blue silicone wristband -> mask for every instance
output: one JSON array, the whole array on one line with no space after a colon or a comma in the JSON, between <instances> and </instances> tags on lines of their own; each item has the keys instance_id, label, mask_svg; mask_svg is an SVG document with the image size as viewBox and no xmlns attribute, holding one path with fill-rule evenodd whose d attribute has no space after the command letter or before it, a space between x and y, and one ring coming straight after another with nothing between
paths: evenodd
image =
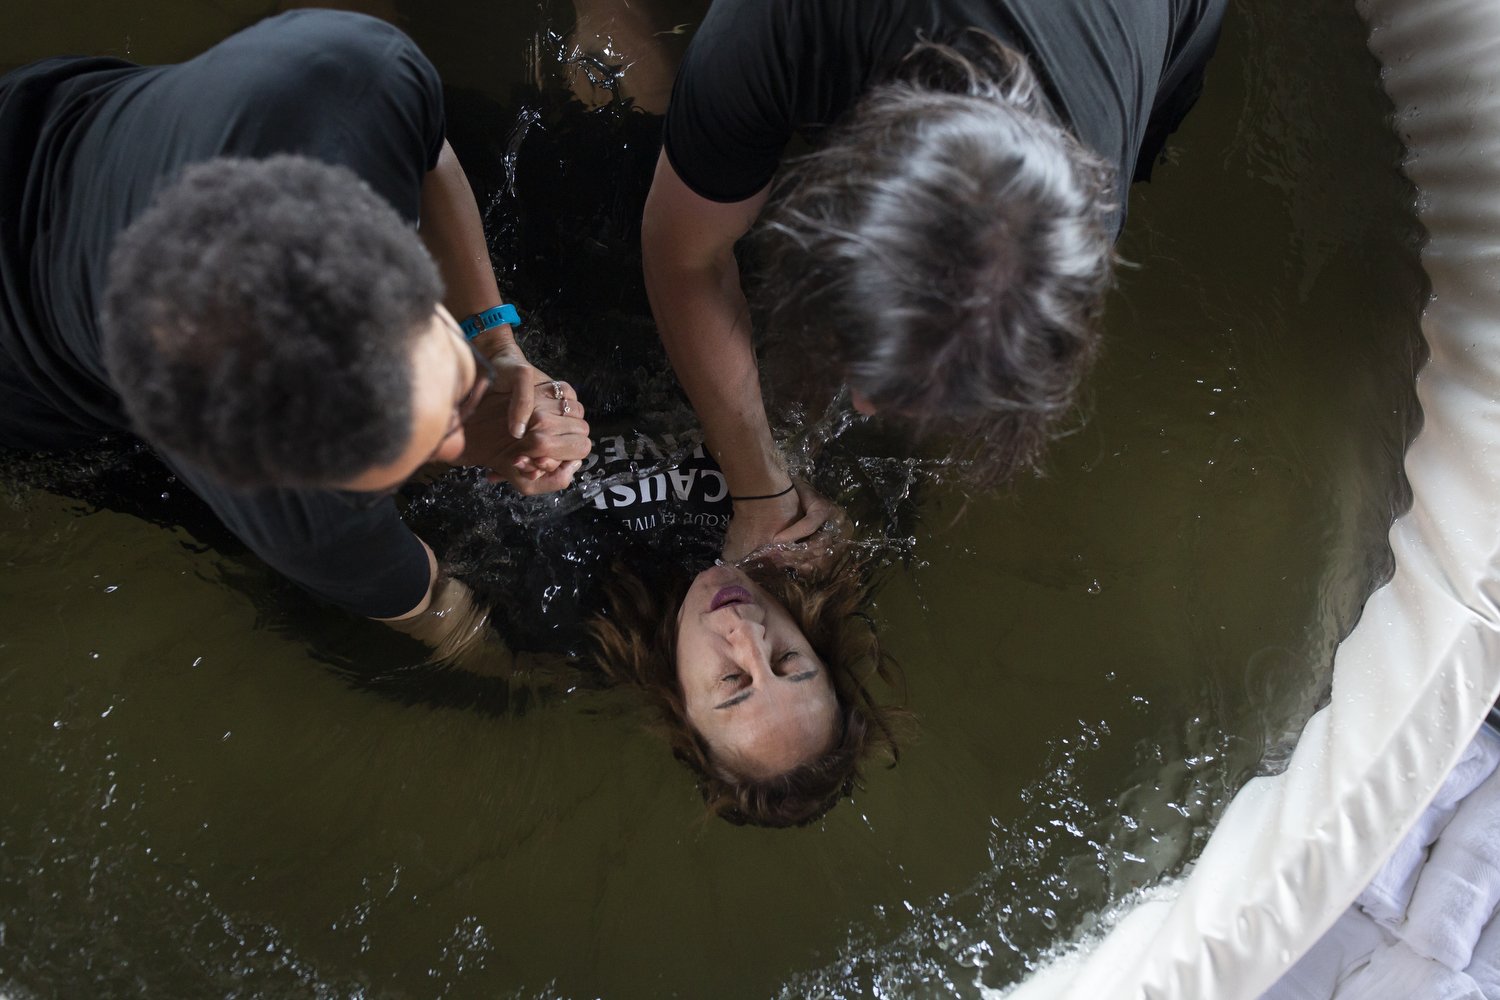
<instances>
[{"instance_id":1,"label":"blue silicone wristband","mask_svg":"<svg viewBox=\"0 0 1500 1000\"><path fill-rule=\"evenodd\" d=\"M521 325L520 316L514 305L504 304L473 315L462 321L460 326L467 340L473 340L489 329L506 324L516 327Z\"/></svg>"}]
</instances>

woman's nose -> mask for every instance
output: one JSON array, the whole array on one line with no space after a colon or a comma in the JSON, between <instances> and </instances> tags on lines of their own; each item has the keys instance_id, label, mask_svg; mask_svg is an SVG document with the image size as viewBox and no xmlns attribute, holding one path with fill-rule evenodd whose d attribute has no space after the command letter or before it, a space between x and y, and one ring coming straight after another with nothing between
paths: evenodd
<instances>
[{"instance_id":1,"label":"woman's nose","mask_svg":"<svg viewBox=\"0 0 1500 1000\"><path fill-rule=\"evenodd\" d=\"M753 637L764 632L764 626L758 622L741 614L735 614L728 616L726 633L733 636L748 636Z\"/></svg>"},{"instance_id":2,"label":"woman's nose","mask_svg":"<svg viewBox=\"0 0 1500 1000\"><path fill-rule=\"evenodd\" d=\"M726 637L734 647L750 650L762 645L765 633L765 629L762 623L735 615L727 624Z\"/></svg>"}]
</instances>

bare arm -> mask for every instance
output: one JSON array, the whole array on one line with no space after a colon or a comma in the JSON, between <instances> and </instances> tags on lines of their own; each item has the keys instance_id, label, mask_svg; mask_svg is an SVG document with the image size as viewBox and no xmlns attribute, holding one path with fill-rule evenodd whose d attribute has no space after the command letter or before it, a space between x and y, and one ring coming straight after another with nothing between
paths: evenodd
<instances>
[{"instance_id":1,"label":"bare arm","mask_svg":"<svg viewBox=\"0 0 1500 1000\"><path fill-rule=\"evenodd\" d=\"M445 141L436 166L425 177L421 193L419 234L438 266L446 287L445 305L454 316L461 319L500 304L502 300L491 264L481 218L470 186L450 145ZM509 324L485 331L476 341L476 345L488 356L510 350L520 353Z\"/></svg>"},{"instance_id":2,"label":"bare arm","mask_svg":"<svg viewBox=\"0 0 1500 1000\"><path fill-rule=\"evenodd\" d=\"M568 435L538 434L536 407L551 413L548 401L535 399L536 387L550 379L528 363L509 324L485 330L475 341L475 346L494 362L499 376L491 392L467 426L469 443L462 461L492 468L523 492L532 493L562 489L569 485L579 460L587 455L589 444L581 407L570 407ZM427 174L422 186L420 235L437 264L446 286L445 306L460 320L503 302L490 261L482 223L471 188L450 145L445 141L436 166ZM568 439L561 447L554 447L565 435Z\"/></svg>"},{"instance_id":3,"label":"bare arm","mask_svg":"<svg viewBox=\"0 0 1500 1000\"><path fill-rule=\"evenodd\" d=\"M643 221L643 256L648 294L663 342L677 375L702 424L706 445L721 467L733 496L761 496L782 491L790 481L775 448L764 407L747 306L733 252L734 243L750 228L766 201L766 189L742 202L723 204L700 197L684 184L663 154L658 162ZM795 491L779 499L737 503L725 551L726 558L738 558L771 541L778 532L796 522L802 507Z\"/></svg>"},{"instance_id":4,"label":"bare arm","mask_svg":"<svg viewBox=\"0 0 1500 1000\"><path fill-rule=\"evenodd\" d=\"M432 649L431 663L456 666L477 674L509 675L514 657L489 626L489 614L475 602L472 591L462 582L440 573L436 557L430 547L423 542L428 557L429 585L427 592L415 608L398 618L378 619L396 630L420 640Z\"/></svg>"}]
</instances>

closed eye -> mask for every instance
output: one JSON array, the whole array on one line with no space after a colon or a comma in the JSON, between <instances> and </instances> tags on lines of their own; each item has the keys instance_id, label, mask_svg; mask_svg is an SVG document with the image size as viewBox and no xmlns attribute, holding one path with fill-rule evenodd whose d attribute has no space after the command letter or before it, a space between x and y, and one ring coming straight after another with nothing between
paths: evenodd
<instances>
[{"instance_id":1,"label":"closed eye","mask_svg":"<svg viewBox=\"0 0 1500 1000\"><path fill-rule=\"evenodd\" d=\"M743 688L737 694L714 706L715 710L731 708L744 702L756 692L750 685L749 675L743 672L736 672L720 677L719 685L732 685ZM795 683L801 683L819 676L819 669L815 666L795 674L782 674L781 679ZM775 665L779 667L804 654L798 650L789 650L776 658Z\"/></svg>"},{"instance_id":2,"label":"closed eye","mask_svg":"<svg viewBox=\"0 0 1500 1000\"><path fill-rule=\"evenodd\" d=\"M753 688L747 688L734 696L714 706L715 710L727 709L739 704L751 697L755 693Z\"/></svg>"},{"instance_id":3,"label":"closed eye","mask_svg":"<svg viewBox=\"0 0 1500 1000\"><path fill-rule=\"evenodd\" d=\"M784 679L796 681L806 680L817 673L816 667L793 675L791 671L800 665L800 661L807 659L804 651L800 649L790 649L776 657L773 663L773 672Z\"/></svg>"},{"instance_id":4,"label":"closed eye","mask_svg":"<svg viewBox=\"0 0 1500 1000\"><path fill-rule=\"evenodd\" d=\"M733 670L723 675L717 683L716 687L727 692L731 692L731 696L724 701L714 706L715 710L732 707L741 703L753 695L754 691L749 674L741 670Z\"/></svg>"}]
</instances>

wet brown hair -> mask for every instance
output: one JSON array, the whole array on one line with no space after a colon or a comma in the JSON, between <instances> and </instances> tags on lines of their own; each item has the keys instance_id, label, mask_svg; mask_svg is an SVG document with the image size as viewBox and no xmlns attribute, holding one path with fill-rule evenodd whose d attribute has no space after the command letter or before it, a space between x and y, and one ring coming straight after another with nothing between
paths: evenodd
<instances>
[{"instance_id":1,"label":"wet brown hair","mask_svg":"<svg viewBox=\"0 0 1500 1000\"><path fill-rule=\"evenodd\" d=\"M878 703L869 689L872 682L904 695L901 671L882 648L873 622L865 612L872 584L867 565L853 546L844 546L816 570L799 575L769 564L745 566L747 574L791 615L829 671L840 706L838 739L825 754L769 779L754 779L733 774L725 760L714 758L703 738L689 725L676 667L677 613L694 575L686 573L665 587L621 567L607 589L607 610L590 624L596 664L611 681L636 687L654 706L673 755L696 773L708 811L732 823L774 827L802 826L817 819L854 790L869 759L884 759L893 767L899 758L901 737L913 727L906 709Z\"/></svg>"},{"instance_id":2,"label":"wet brown hair","mask_svg":"<svg viewBox=\"0 0 1500 1000\"><path fill-rule=\"evenodd\" d=\"M948 44L921 42L890 79L874 87L811 154L788 161L775 180L760 224L751 236L756 259L750 296L768 337L773 371L787 375L804 397L823 396L841 380L922 437L935 435L957 444L969 479L994 486L1035 462L1044 444L1075 411L1075 394L1097 351L1098 325L1115 258L1108 223L1114 200L1114 171L1059 123L1025 57L973 28Z\"/></svg>"}]
</instances>

